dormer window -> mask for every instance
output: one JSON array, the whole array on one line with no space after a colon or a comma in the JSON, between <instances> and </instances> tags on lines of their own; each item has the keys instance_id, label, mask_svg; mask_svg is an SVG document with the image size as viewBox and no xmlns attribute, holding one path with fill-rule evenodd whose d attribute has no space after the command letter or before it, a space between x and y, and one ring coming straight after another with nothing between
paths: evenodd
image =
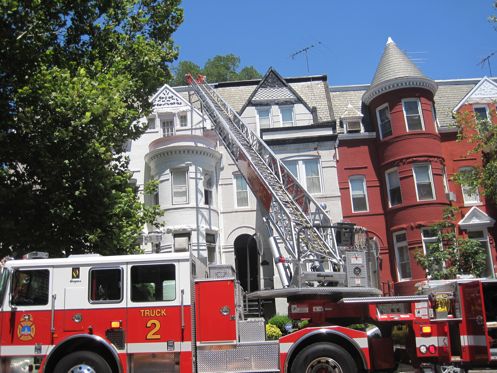
<instances>
[{"instance_id":1,"label":"dormer window","mask_svg":"<svg viewBox=\"0 0 497 373\"><path fill-rule=\"evenodd\" d=\"M346 109L341 118L344 123L346 133L357 133L363 131L362 123L362 119L363 115L360 111L356 109L349 103Z\"/></svg>"},{"instance_id":2,"label":"dormer window","mask_svg":"<svg viewBox=\"0 0 497 373\"><path fill-rule=\"evenodd\" d=\"M272 127L271 122L271 108L269 107L264 107L262 108L257 108L257 116L259 124L259 128L261 129L270 128Z\"/></svg>"},{"instance_id":3,"label":"dormer window","mask_svg":"<svg viewBox=\"0 0 497 373\"><path fill-rule=\"evenodd\" d=\"M489 119L488 108L488 106L486 105L474 105L473 108L475 115L476 119L480 121L485 121Z\"/></svg>"},{"instance_id":4,"label":"dormer window","mask_svg":"<svg viewBox=\"0 0 497 373\"><path fill-rule=\"evenodd\" d=\"M424 130L424 126L419 99L416 98L412 99L406 99L402 100L404 115L407 128L407 131L415 131Z\"/></svg>"},{"instance_id":5,"label":"dormer window","mask_svg":"<svg viewBox=\"0 0 497 373\"><path fill-rule=\"evenodd\" d=\"M281 106L279 107L280 111L282 124L283 127L291 126L295 126L294 119L294 110L293 106Z\"/></svg>"}]
</instances>

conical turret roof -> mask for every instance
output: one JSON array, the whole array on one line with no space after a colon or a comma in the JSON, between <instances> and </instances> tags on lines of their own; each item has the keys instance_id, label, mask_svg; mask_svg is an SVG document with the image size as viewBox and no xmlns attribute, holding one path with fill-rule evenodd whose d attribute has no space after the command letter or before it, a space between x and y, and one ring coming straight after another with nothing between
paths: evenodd
<instances>
[{"instance_id":1,"label":"conical turret roof","mask_svg":"<svg viewBox=\"0 0 497 373\"><path fill-rule=\"evenodd\" d=\"M389 36L382 56L370 87L363 96L363 100L367 105L376 97L381 94L395 89L417 87L425 88L435 93L437 88L436 83L424 75L419 69L397 46Z\"/></svg>"}]
</instances>

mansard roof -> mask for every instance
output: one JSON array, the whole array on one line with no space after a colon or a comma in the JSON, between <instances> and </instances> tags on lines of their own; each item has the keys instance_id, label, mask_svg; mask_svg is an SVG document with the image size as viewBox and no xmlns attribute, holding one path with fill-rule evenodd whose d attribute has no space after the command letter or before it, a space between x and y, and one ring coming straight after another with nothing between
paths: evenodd
<instances>
[{"instance_id":1,"label":"mansard roof","mask_svg":"<svg viewBox=\"0 0 497 373\"><path fill-rule=\"evenodd\" d=\"M434 95L437 88L435 83L426 77L418 68L397 46L390 37L389 37L372 82L370 86L363 97L363 101L368 104L376 97L384 93L401 88L408 88L412 87L429 89Z\"/></svg>"}]
</instances>

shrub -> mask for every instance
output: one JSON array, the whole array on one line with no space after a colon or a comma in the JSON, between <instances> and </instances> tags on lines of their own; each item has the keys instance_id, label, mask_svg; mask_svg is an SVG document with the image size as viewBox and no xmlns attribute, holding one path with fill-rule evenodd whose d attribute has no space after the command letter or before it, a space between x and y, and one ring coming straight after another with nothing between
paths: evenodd
<instances>
[{"instance_id":1,"label":"shrub","mask_svg":"<svg viewBox=\"0 0 497 373\"><path fill-rule=\"evenodd\" d=\"M292 319L285 315L276 315L269 319L268 324L274 325L275 326L280 330L282 334L287 334L293 327L292 328L293 323Z\"/></svg>"},{"instance_id":2,"label":"shrub","mask_svg":"<svg viewBox=\"0 0 497 373\"><path fill-rule=\"evenodd\" d=\"M278 340L282 335L282 333L278 327L272 324L266 324L266 336L268 340Z\"/></svg>"}]
</instances>

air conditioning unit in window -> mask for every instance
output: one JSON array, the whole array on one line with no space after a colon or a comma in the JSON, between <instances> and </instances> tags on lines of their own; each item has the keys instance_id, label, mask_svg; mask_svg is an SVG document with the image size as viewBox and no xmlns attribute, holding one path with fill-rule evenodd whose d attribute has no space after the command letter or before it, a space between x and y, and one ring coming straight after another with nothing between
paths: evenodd
<instances>
[{"instance_id":1,"label":"air conditioning unit in window","mask_svg":"<svg viewBox=\"0 0 497 373\"><path fill-rule=\"evenodd\" d=\"M347 123L347 131L348 133L353 132L360 132L361 130L361 122L359 121L350 121L348 122Z\"/></svg>"},{"instance_id":2,"label":"air conditioning unit in window","mask_svg":"<svg viewBox=\"0 0 497 373\"><path fill-rule=\"evenodd\" d=\"M454 192L450 191L446 193L445 193L447 200L452 201L450 202L455 202L456 200L456 196Z\"/></svg>"}]
</instances>

